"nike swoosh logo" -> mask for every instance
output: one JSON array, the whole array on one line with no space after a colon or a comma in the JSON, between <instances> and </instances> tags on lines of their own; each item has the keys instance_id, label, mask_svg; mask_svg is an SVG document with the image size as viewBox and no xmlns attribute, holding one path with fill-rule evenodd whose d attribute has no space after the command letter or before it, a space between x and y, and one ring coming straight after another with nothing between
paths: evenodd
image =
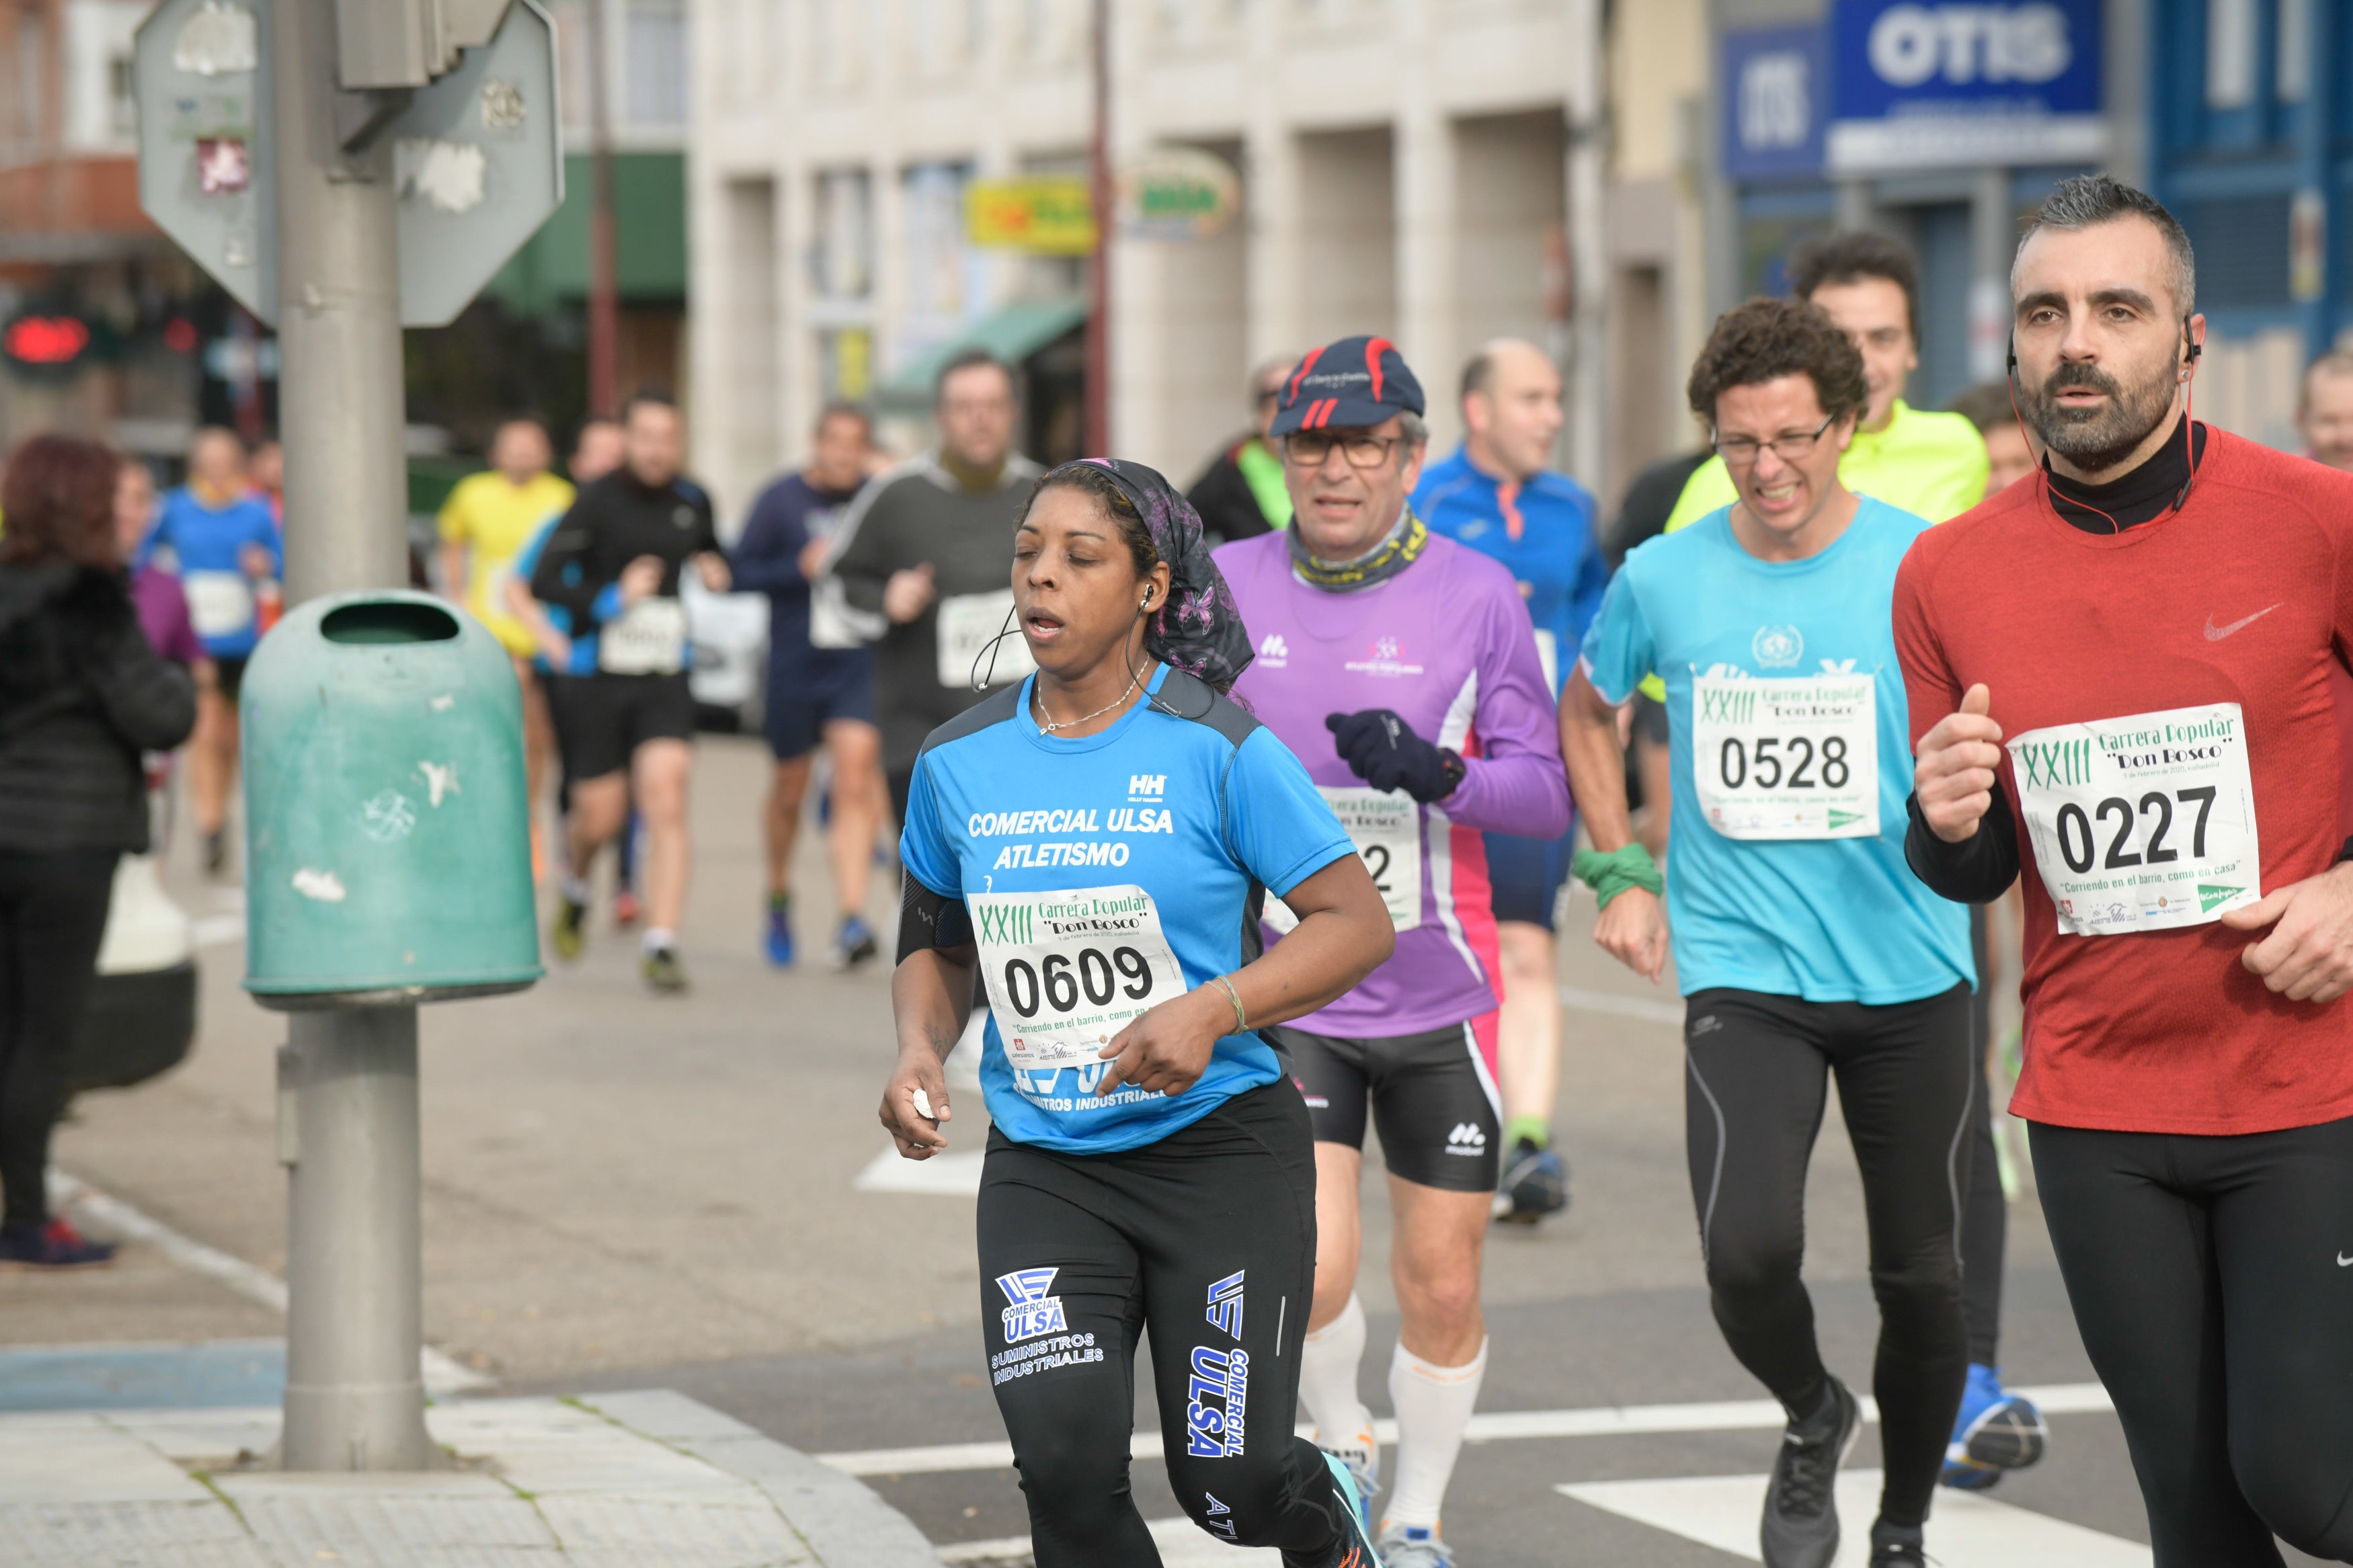
<instances>
[{"instance_id":1,"label":"nike swoosh logo","mask_svg":"<svg viewBox=\"0 0 2353 1568\"><path fill-rule=\"evenodd\" d=\"M2341 1268L2353 1267L2353 1258L2348 1258L2340 1253L2337 1258L2337 1266Z\"/></svg>"},{"instance_id":2,"label":"nike swoosh logo","mask_svg":"<svg viewBox=\"0 0 2353 1568\"><path fill-rule=\"evenodd\" d=\"M2220 641L2280 607L2281 604L2275 604L2224 626L2217 628L2210 614L2204 630L2205 638L2210 641Z\"/></svg>"}]
</instances>

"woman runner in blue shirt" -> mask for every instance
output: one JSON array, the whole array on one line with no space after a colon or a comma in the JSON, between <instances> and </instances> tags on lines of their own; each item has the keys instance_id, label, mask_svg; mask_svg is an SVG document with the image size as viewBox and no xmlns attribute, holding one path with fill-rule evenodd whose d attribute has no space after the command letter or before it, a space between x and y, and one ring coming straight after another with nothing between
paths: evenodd
<instances>
[{"instance_id":1,"label":"woman runner in blue shirt","mask_svg":"<svg viewBox=\"0 0 2353 1568\"><path fill-rule=\"evenodd\" d=\"M1149 1324L1170 1483L1195 1522L1229 1542L1280 1548L1288 1568L1362 1568L1376 1562L1349 1475L1293 1431L1301 1345L1313 1291L1315 1173L1307 1110L1258 1028L1306 1014L1342 995L1390 954L1394 929L1362 862L1295 756L1224 695L1251 654L1234 601L1202 543L1199 518L1160 475L1137 464L1081 460L1041 479L1013 542L1014 615L1039 672L932 732L919 759L901 850L907 875L893 1003L901 1054L880 1112L904 1157L939 1152L951 1112L941 1063L962 1033L979 969L991 1005L981 1076L992 1121L977 1218L989 1369L1029 1503L1037 1568L1161 1561L1129 1492L1134 1352ZM1270 892L1302 918L1296 932L1261 957L1258 918Z\"/></svg>"}]
</instances>

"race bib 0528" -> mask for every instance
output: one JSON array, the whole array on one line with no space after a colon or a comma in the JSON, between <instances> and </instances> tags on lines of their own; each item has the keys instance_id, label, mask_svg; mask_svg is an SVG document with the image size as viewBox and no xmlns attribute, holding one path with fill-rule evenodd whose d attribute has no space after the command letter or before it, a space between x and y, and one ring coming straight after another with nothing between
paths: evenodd
<instances>
[{"instance_id":1,"label":"race bib 0528","mask_svg":"<svg viewBox=\"0 0 2353 1568\"><path fill-rule=\"evenodd\" d=\"M1875 676L1867 673L1767 679L1697 676L1693 686L1693 766L1701 814L1715 832L1736 840L1830 839L1875 837L1880 829Z\"/></svg>"},{"instance_id":2,"label":"race bib 0528","mask_svg":"<svg viewBox=\"0 0 2353 1568\"><path fill-rule=\"evenodd\" d=\"M937 678L941 687L969 690L976 674L987 677L989 686L1003 686L1027 678L1036 668L1020 630L1010 622L1016 603L1010 588L997 592L946 597L940 603L936 618Z\"/></svg>"},{"instance_id":3,"label":"race bib 0528","mask_svg":"<svg viewBox=\"0 0 2353 1568\"><path fill-rule=\"evenodd\" d=\"M2034 730L2008 741L2038 871L2051 895L2061 933L2102 935L2200 925L2260 899L2258 843L2243 717L2239 704L2223 703Z\"/></svg>"},{"instance_id":4,"label":"race bib 0528","mask_svg":"<svg viewBox=\"0 0 2353 1568\"><path fill-rule=\"evenodd\" d=\"M1095 1063L1105 1045L1134 1018L1186 990L1182 972L1165 937L1153 899L1139 885L1119 885L1048 892L966 894L993 1013L1008 1062L1018 1070Z\"/></svg>"},{"instance_id":5,"label":"race bib 0528","mask_svg":"<svg viewBox=\"0 0 2353 1568\"><path fill-rule=\"evenodd\" d=\"M1420 924L1422 884L1421 825L1418 802L1401 792L1383 792L1366 787L1319 787L1319 792L1333 809L1369 872L1397 931L1410 931ZM1297 916L1280 900L1269 897L1262 916L1278 932L1286 934L1298 925Z\"/></svg>"}]
</instances>

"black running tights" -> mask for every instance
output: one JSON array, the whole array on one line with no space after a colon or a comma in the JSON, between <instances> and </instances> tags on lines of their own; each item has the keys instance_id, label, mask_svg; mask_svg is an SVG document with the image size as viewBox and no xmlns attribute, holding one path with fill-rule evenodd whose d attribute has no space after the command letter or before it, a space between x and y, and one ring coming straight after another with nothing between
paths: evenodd
<instances>
[{"instance_id":1,"label":"black running tights","mask_svg":"<svg viewBox=\"0 0 2353 1568\"><path fill-rule=\"evenodd\" d=\"M1168 1479L1183 1508L1202 1529L1232 1544L1282 1548L1287 1568L1326 1568L1347 1550L1335 1489L1317 1448L1294 1435L1299 1362L1313 1291L1314 1163L1307 1111L1294 1086L1283 1079L1244 1093L1159 1142L1116 1153L1073 1156L991 1136L977 1206L985 1340L996 1394L1029 1502L1036 1568L1146 1568L1162 1561L1131 1498L1129 1473L1137 1338L1148 1327Z\"/></svg>"},{"instance_id":2,"label":"black running tights","mask_svg":"<svg viewBox=\"0 0 2353 1568\"><path fill-rule=\"evenodd\" d=\"M1926 1519L1967 1375L1968 1352L1961 1303L1957 1231L1968 1176L1969 1107L1982 1078L1969 1045L1969 989L1965 985L1917 1002L1887 1005L1827 1003L1729 989L1698 991L1687 999L1687 1152L1715 1314L1735 1355L1794 1414L1816 1409L1826 1385L1810 1297L1801 1280L1806 1174L1833 1075L1863 1184L1873 1288L1883 1317L1872 1385L1881 1406L1885 1476L1881 1515L1894 1525L1915 1527Z\"/></svg>"},{"instance_id":3,"label":"black running tights","mask_svg":"<svg viewBox=\"0 0 2353 1568\"><path fill-rule=\"evenodd\" d=\"M2041 1201L2085 1349L2116 1405L2147 1510L2156 1568L2278 1568L2274 1534L2316 1558L2353 1563L2353 1119L2238 1137L2099 1131L2032 1123L2030 1134Z\"/></svg>"},{"instance_id":4,"label":"black running tights","mask_svg":"<svg viewBox=\"0 0 2353 1568\"><path fill-rule=\"evenodd\" d=\"M108 913L117 854L111 849L69 849L46 852L0 852L0 1194L5 1194L0 1227L17 1232L41 1229L47 1217L45 1180L51 1133L60 1110L65 1070L86 1010Z\"/></svg>"}]
</instances>

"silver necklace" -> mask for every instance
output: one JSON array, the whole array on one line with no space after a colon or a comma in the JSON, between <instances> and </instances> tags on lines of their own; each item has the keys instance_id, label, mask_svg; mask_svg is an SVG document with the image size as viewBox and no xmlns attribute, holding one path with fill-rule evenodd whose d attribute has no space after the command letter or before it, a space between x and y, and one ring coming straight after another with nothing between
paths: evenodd
<instances>
[{"instance_id":1,"label":"silver necklace","mask_svg":"<svg viewBox=\"0 0 2353 1568\"><path fill-rule=\"evenodd\" d=\"M1033 704L1039 715L1041 733L1051 734L1078 726L1112 711L1126 702L1141 684L1142 673L1134 674L1129 686L1113 702L1088 714L1064 721L1052 721L1043 703L1042 689L1033 685Z\"/></svg>"}]
</instances>

